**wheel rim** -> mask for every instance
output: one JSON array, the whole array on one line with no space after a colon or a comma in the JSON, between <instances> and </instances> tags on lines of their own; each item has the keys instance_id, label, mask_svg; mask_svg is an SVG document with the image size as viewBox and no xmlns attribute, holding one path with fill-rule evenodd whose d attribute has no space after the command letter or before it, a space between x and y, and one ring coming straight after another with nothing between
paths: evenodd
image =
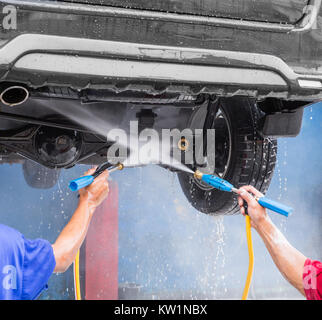
<instances>
[{"instance_id":1,"label":"wheel rim","mask_svg":"<svg viewBox=\"0 0 322 320\"><path fill-rule=\"evenodd\" d=\"M215 144L216 142L215 151L215 158L216 164L214 172L205 172L205 169L202 167L195 167L199 170L204 173L210 174L214 174L224 179L230 166L232 147L232 139L231 128L227 116L220 106L213 122L213 129L215 129ZM195 183L199 188L207 191L215 189L202 181L193 177Z\"/></svg>"}]
</instances>

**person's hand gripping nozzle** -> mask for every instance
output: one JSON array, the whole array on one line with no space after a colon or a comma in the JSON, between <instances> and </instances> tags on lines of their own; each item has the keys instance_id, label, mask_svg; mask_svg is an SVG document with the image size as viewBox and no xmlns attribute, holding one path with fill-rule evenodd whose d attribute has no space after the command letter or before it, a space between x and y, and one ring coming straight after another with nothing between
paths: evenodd
<instances>
[{"instance_id":1,"label":"person's hand gripping nozzle","mask_svg":"<svg viewBox=\"0 0 322 320\"><path fill-rule=\"evenodd\" d=\"M109 163L105 163L103 164L97 168L93 175L89 175L78 178L69 182L69 188L73 191L77 191L88 186L93 183L94 180L101 174L106 170L109 170L109 173L111 173L118 170L123 170L125 165L121 164L113 165Z\"/></svg>"},{"instance_id":2,"label":"person's hand gripping nozzle","mask_svg":"<svg viewBox=\"0 0 322 320\"><path fill-rule=\"evenodd\" d=\"M217 189L228 192L233 192L237 194L238 189L231 184L229 182L214 175L204 174L197 169L194 174L194 177ZM263 207L285 216L288 217L293 210L293 208L270 199L266 197L254 197L255 200Z\"/></svg>"}]
</instances>

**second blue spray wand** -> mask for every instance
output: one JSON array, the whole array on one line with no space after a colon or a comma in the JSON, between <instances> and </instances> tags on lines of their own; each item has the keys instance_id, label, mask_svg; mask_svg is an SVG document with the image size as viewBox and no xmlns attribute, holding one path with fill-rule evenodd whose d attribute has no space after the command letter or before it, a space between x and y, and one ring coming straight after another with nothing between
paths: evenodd
<instances>
[{"instance_id":1,"label":"second blue spray wand","mask_svg":"<svg viewBox=\"0 0 322 320\"><path fill-rule=\"evenodd\" d=\"M203 181L209 185L217 189L228 192L233 192L238 194L238 189L237 189L231 184L227 181L220 178L214 175L206 174L201 173L198 169L194 174L194 177L198 179ZM293 210L291 207L287 206L276 201L270 199L264 196L262 197L254 197L257 202L263 207L285 216L288 217L289 215Z\"/></svg>"}]
</instances>

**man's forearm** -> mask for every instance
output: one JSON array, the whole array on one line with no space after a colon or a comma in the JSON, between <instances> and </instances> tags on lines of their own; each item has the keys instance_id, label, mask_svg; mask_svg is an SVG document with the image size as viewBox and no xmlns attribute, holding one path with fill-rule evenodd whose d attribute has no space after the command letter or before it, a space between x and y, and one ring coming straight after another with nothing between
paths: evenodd
<instances>
[{"instance_id":1,"label":"man's forearm","mask_svg":"<svg viewBox=\"0 0 322 320\"><path fill-rule=\"evenodd\" d=\"M82 244L86 235L90 222L91 218L93 214L93 210L89 206L88 201L84 200L80 200L79 204L74 214L69 222L60 234L53 246L53 248L56 260L56 265L55 272L64 272L71 264L74 260L78 250Z\"/></svg>"},{"instance_id":2,"label":"man's forearm","mask_svg":"<svg viewBox=\"0 0 322 320\"><path fill-rule=\"evenodd\" d=\"M267 217L258 225L256 229L259 234L263 240L270 254L276 265L285 278L305 296L302 278L304 265L306 258L305 256L291 245L277 227L273 224L271 220Z\"/></svg>"}]
</instances>

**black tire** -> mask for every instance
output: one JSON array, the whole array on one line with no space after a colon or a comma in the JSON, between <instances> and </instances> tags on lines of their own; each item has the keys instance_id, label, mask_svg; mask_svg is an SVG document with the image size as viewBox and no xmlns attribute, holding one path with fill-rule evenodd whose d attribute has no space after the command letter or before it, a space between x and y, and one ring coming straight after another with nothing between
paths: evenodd
<instances>
[{"instance_id":1,"label":"black tire","mask_svg":"<svg viewBox=\"0 0 322 320\"><path fill-rule=\"evenodd\" d=\"M30 187L38 189L49 189L53 187L57 182L59 178L60 174L60 169L50 169L30 160L27 160L22 164L24 177L26 182Z\"/></svg>"},{"instance_id":2,"label":"black tire","mask_svg":"<svg viewBox=\"0 0 322 320\"><path fill-rule=\"evenodd\" d=\"M257 124L260 118L263 114L259 109L254 100L244 97L232 97L219 100L219 106L225 117L228 124L231 136L231 155L225 175L221 177L228 181L238 188L244 185L252 185L263 193L267 191L269 185L272 177L276 161L277 145L277 141L273 139L262 138L257 131ZM186 197L193 207L204 213L214 215L229 215L239 213L236 194L225 192L216 189L204 190L197 184L195 179L191 174L183 173L178 173L179 181Z\"/></svg>"}]
</instances>

